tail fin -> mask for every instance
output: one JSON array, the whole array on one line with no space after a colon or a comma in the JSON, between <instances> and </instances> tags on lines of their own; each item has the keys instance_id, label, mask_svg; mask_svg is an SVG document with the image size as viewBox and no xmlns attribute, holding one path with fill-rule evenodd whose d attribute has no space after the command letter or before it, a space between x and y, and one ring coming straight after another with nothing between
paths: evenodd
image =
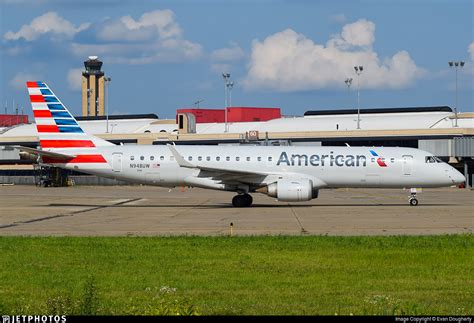
<instances>
[{"instance_id":1,"label":"tail fin","mask_svg":"<svg viewBox=\"0 0 474 323\"><path fill-rule=\"evenodd\" d=\"M76 156L70 163L81 162L104 163L106 162L102 155L97 154L97 147L106 146L113 146L113 144L104 140L88 134L84 132L72 115L59 99L44 82L32 81L28 81L27 85L37 129L41 148L50 152L60 151L67 154Z\"/></svg>"},{"instance_id":2,"label":"tail fin","mask_svg":"<svg viewBox=\"0 0 474 323\"><path fill-rule=\"evenodd\" d=\"M41 146L43 148L78 148L104 146L111 146L113 144L99 138L86 134L79 125L76 120L68 110L46 84L42 82L27 82L28 91L29 93Z\"/></svg>"}]
</instances>

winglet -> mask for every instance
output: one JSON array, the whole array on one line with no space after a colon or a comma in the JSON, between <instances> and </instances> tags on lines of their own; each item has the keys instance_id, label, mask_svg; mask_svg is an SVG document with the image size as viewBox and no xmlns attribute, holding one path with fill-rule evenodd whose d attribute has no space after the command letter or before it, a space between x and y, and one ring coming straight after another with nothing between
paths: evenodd
<instances>
[{"instance_id":1,"label":"winglet","mask_svg":"<svg viewBox=\"0 0 474 323\"><path fill-rule=\"evenodd\" d=\"M196 166L192 164L185 160L183 156L179 154L179 153L175 148L175 147L169 144L167 144L167 146L170 150L172 154L177 162L179 166L187 168L196 168Z\"/></svg>"}]
</instances>

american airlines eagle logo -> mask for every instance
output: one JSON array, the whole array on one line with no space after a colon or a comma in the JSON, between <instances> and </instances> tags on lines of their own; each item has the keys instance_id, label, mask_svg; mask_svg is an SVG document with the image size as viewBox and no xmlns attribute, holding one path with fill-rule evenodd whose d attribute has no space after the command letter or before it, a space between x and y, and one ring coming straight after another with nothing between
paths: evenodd
<instances>
[{"instance_id":1,"label":"american airlines eagle logo","mask_svg":"<svg viewBox=\"0 0 474 323\"><path fill-rule=\"evenodd\" d=\"M387 167L387 165L382 159L374 150L370 150L371 155L377 158L377 162L380 167Z\"/></svg>"}]
</instances>

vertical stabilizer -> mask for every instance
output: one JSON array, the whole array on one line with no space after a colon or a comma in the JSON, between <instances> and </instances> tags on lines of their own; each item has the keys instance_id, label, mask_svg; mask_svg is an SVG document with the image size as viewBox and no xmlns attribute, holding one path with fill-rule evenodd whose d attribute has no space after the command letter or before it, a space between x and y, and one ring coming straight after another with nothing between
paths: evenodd
<instances>
[{"instance_id":1,"label":"vertical stabilizer","mask_svg":"<svg viewBox=\"0 0 474 323\"><path fill-rule=\"evenodd\" d=\"M85 133L76 120L65 106L44 82L34 81L28 81L27 85L39 139L40 145L43 150L54 152L59 152L76 156L66 163L71 164L81 164L85 163L102 164L108 163L100 153L98 147L109 146L113 146L113 144L97 137ZM65 160L57 161L52 158L43 157L43 162L52 164L57 163L65 164Z\"/></svg>"}]
</instances>

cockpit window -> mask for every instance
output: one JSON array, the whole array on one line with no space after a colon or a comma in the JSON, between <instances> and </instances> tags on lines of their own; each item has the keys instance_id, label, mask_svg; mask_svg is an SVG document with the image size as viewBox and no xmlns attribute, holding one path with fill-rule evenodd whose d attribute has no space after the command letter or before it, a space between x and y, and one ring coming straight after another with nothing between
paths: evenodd
<instances>
[{"instance_id":1,"label":"cockpit window","mask_svg":"<svg viewBox=\"0 0 474 323\"><path fill-rule=\"evenodd\" d=\"M425 158L425 162L428 163L442 163L442 159L441 161L438 157L432 156L426 156Z\"/></svg>"}]
</instances>

